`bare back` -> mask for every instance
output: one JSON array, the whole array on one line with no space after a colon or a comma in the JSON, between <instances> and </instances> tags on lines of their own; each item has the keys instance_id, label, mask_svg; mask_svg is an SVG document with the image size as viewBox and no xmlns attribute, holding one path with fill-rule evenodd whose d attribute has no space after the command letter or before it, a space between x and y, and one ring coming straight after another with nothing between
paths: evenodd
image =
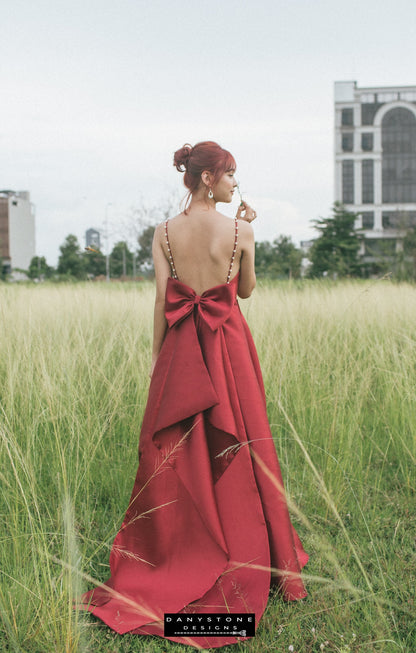
<instances>
[{"instance_id":1,"label":"bare back","mask_svg":"<svg viewBox=\"0 0 416 653\"><path fill-rule=\"evenodd\" d=\"M206 214L201 212L186 215L182 213L168 221L168 238L163 245L166 258L170 261L170 253L174 264L174 272L179 280L194 289L196 293L201 294L208 289L230 281L238 272L240 267L241 251L238 242L238 226L235 221L217 212Z\"/></svg>"}]
</instances>

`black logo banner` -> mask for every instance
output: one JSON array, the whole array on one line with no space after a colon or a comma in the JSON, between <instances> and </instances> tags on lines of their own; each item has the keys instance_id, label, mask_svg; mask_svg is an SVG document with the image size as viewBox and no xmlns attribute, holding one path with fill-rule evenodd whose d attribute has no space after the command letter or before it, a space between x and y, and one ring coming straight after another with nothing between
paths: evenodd
<instances>
[{"instance_id":1,"label":"black logo banner","mask_svg":"<svg viewBox=\"0 0 416 653\"><path fill-rule=\"evenodd\" d=\"M191 637L214 636L255 637L255 613L193 613L166 613L164 616L164 636L189 636Z\"/></svg>"}]
</instances>

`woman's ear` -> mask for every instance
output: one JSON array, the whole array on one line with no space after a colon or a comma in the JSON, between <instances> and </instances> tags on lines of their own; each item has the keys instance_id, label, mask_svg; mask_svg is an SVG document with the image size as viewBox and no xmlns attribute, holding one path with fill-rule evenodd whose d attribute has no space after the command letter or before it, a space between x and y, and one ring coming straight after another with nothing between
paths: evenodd
<instances>
[{"instance_id":1,"label":"woman's ear","mask_svg":"<svg viewBox=\"0 0 416 653\"><path fill-rule=\"evenodd\" d=\"M210 172L208 171L203 171L201 175L201 179L205 186L209 187L207 188L211 187L212 183L212 176Z\"/></svg>"}]
</instances>

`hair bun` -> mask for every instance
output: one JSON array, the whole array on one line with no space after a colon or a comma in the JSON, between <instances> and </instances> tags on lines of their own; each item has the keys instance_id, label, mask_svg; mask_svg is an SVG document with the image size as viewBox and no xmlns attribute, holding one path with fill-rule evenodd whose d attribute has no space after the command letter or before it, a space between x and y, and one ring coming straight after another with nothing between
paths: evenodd
<instances>
[{"instance_id":1,"label":"hair bun","mask_svg":"<svg viewBox=\"0 0 416 653\"><path fill-rule=\"evenodd\" d=\"M175 152L174 157L174 165L179 172L184 172L187 170L189 158L190 158L193 148L190 144L185 144L184 146Z\"/></svg>"}]
</instances>

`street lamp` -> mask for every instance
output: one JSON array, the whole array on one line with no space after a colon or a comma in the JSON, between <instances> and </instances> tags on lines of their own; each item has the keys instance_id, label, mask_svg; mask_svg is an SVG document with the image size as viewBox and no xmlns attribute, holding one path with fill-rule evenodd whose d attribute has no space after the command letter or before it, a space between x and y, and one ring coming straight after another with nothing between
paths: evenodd
<instances>
[{"instance_id":1,"label":"street lamp","mask_svg":"<svg viewBox=\"0 0 416 653\"><path fill-rule=\"evenodd\" d=\"M109 239L108 216L108 207L113 205L112 204L111 202L108 202L105 209L105 224L106 246L106 282L110 282L110 275L109 254Z\"/></svg>"}]
</instances>

